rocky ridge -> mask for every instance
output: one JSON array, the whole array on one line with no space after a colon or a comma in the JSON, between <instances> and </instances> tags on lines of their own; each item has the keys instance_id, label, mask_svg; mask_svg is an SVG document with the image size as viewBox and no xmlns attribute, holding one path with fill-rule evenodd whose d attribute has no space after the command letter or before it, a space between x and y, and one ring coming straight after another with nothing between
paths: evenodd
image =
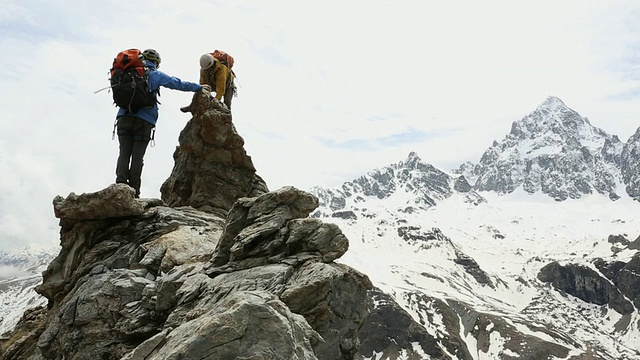
<instances>
[{"instance_id":1,"label":"rocky ridge","mask_svg":"<svg viewBox=\"0 0 640 360\"><path fill-rule=\"evenodd\" d=\"M43 274L43 282L35 290L48 299L48 306L29 309L8 337L0 341L3 359L222 359L245 358L294 359L352 359L361 347L358 332L369 313L371 284L367 276L347 266L334 262L347 251L349 242L338 227L307 216L318 206L317 197L290 186L270 192L243 149L243 141L232 125L231 116L205 94L196 93L193 100L194 115L180 135L173 172L161 189L163 199L136 199L132 189L122 184L115 184L94 193L56 197L53 202L55 215L61 220L61 250Z\"/></svg>"},{"instance_id":2,"label":"rocky ridge","mask_svg":"<svg viewBox=\"0 0 640 360\"><path fill-rule=\"evenodd\" d=\"M320 199L320 209L312 215L317 217L328 215L337 218L357 218L353 210L361 210L365 213L369 212L358 204L365 203L365 198L375 198L381 201L385 201L392 197L409 194L403 198L395 199L398 204L398 210L409 213L430 208L436 205L439 201L449 198L455 194L461 197L465 203L478 204L486 200L476 192L463 176L447 173L421 160L417 153L411 152L406 160L383 168L374 170L352 181L344 183L340 188L332 189L326 189L317 187L311 190ZM349 207L350 211L341 211Z\"/></svg>"}]
</instances>

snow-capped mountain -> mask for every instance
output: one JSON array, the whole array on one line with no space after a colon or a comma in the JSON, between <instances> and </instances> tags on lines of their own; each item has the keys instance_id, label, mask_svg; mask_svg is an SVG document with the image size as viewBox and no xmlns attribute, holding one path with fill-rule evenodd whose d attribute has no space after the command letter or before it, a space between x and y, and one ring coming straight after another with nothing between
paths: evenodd
<instances>
[{"instance_id":1,"label":"snow-capped mountain","mask_svg":"<svg viewBox=\"0 0 640 360\"><path fill-rule=\"evenodd\" d=\"M423 162L416 153L412 152L405 161L380 169L375 170L350 182L345 182L340 189L327 189L317 188L313 191L324 205L315 216L321 216L323 212L334 217L349 218L354 216L353 211L362 208L358 204L362 203L371 198L383 200L393 197L404 196L397 200L401 202L399 211L411 213L420 210L426 210L434 206L440 201L455 195L460 197L464 203L477 204L485 200L475 192L463 176L447 173ZM371 216L376 216L372 212Z\"/></svg>"},{"instance_id":2,"label":"snow-capped mountain","mask_svg":"<svg viewBox=\"0 0 640 360\"><path fill-rule=\"evenodd\" d=\"M0 336L6 332L12 330L24 311L29 308L46 304L46 299L35 292L33 288L42 282L42 273L57 253L58 249L35 249L27 248L22 251L6 251L0 250Z\"/></svg>"},{"instance_id":3,"label":"snow-capped mountain","mask_svg":"<svg viewBox=\"0 0 640 360\"><path fill-rule=\"evenodd\" d=\"M634 136L625 144L590 123L555 97L549 97L535 111L514 124L506 138L486 151L477 166L467 162L451 173L434 168L412 152L406 160L373 171L336 189L313 189L321 204L313 216L338 224L350 240L350 249L341 261L369 275L375 286L393 298L432 338L450 359L640 359L640 226L640 204L635 200L637 184L630 180L637 140ZM388 340L405 346L372 346L379 359L409 358L424 359L441 357L426 354L423 342L406 342L407 335L395 340L399 332L388 331Z\"/></svg>"},{"instance_id":4,"label":"snow-capped mountain","mask_svg":"<svg viewBox=\"0 0 640 360\"><path fill-rule=\"evenodd\" d=\"M557 200L580 197L586 194L596 193L605 194L615 200L625 193L620 169L623 144L618 137L590 124L589 120L568 107L558 97L549 97L532 112L520 120L513 123L510 133L500 142L495 142L482 156L478 165L474 167L471 174L467 173L476 190L485 191L493 191L501 194L510 193L519 188L528 193L542 192Z\"/></svg>"},{"instance_id":5,"label":"snow-capped mountain","mask_svg":"<svg viewBox=\"0 0 640 360\"><path fill-rule=\"evenodd\" d=\"M413 191L402 174L411 173L418 179L420 169L430 168L411 154L408 160L374 172L357 180L361 183L366 178L370 188L395 189L381 198L372 193L366 194L351 182L335 190L316 189L322 203L315 216L338 224L350 240L350 249L341 261L369 275L376 286L392 297L446 349L443 339L457 338L464 346L447 349L452 359L509 359L516 355L526 358L550 358L565 359L588 351L601 354L603 359L640 359L640 324L639 303L640 281L633 282L626 294L618 291L614 281L607 278L600 269L607 267L627 268L632 274L639 261L638 244L640 209L639 204L627 197L614 201L600 194L584 195L580 199L557 202L541 193L531 195L523 191L501 196L490 192L481 192L484 201L468 202L467 194L453 191L454 178L450 176L448 194L431 207L421 208L410 204L423 203L424 193ZM595 302L576 291L549 284L563 279L541 281L544 267L550 264L562 267L559 271L578 279L566 266L582 266L616 288L604 294L605 302ZM632 311L625 311L608 300L614 293L629 300L624 303ZM391 174L380 184L374 180L380 173ZM603 285L590 277L582 277L580 281L594 282L596 288ZM417 350L403 349L418 357Z\"/></svg>"}]
</instances>

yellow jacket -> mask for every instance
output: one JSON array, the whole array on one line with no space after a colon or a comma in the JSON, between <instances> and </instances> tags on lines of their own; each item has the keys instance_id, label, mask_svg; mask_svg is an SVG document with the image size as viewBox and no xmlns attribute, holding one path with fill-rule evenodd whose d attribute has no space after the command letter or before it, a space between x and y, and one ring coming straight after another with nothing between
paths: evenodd
<instances>
[{"instance_id":1,"label":"yellow jacket","mask_svg":"<svg viewBox=\"0 0 640 360\"><path fill-rule=\"evenodd\" d=\"M200 78L199 83L202 85L208 84L216 94L216 99L221 100L225 94L226 91L235 77L233 73L228 67L216 60L215 60L213 65L209 69L200 69Z\"/></svg>"}]
</instances>

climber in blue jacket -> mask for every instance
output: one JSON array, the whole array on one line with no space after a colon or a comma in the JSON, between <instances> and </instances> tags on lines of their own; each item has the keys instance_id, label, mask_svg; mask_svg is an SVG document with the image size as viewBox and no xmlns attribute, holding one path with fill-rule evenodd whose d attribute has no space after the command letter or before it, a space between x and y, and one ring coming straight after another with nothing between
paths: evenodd
<instances>
[{"instance_id":1,"label":"climber in blue jacket","mask_svg":"<svg viewBox=\"0 0 640 360\"><path fill-rule=\"evenodd\" d=\"M149 142L152 138L152 131L156 124L158 117L158 105L157 100L153 106L145 106L134 112L121 107L116 116L119 145L119 154L116 167L116 183L125 183L135 189L136 197L140 197L141 178L144 155ZM160 87L189 92L196 92L204 89L210 93L210 86L180 80L180 79L166 74L158 70L161 60L159 53L153 49L147 49L142 52L142 57L149 68L148 81L149 89L156 98Z\"/></svg>"}]
</instances>

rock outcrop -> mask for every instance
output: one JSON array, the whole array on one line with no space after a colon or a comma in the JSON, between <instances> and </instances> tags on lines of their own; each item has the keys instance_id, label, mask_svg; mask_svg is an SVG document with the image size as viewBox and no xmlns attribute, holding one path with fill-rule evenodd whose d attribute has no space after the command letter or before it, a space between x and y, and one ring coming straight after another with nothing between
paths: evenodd
<instances>
[{"instance_id":1,"label":"rock outcrop","mask_svg":"<svg viewBox=\"0 0 640 360\"><path fill-rule=\"evenodd\" d=\"M435 337L413 319L410 314L399 306L390 295L384 293L378 287L369 291L374 301L375 307L371 312L360 331L360 337L363 342L359 354L367 358L372 357L376 354L381 354L384 359L402 358L402 350L413 349L406 356L416 359L426 357L430 359L452 359L439 346ZM459 349L465 347L458 343L453 345Z\"/></svg>"},{"instance_id":2,"label":"rock outcrop","mask_svg":"<svg viewBox=\"0 0 640 360\"><path fill-rule=\"evenodd\" d=\"M199 92L194 94L190 108L194 116L187 124L179 136L179 144L174 153L175 164L171 174L161 187L162 200L170 207L188 206L222 216L228 211L236 200L242 197L254 197L270 191L261 177L257 175L255 167L244 149L244 139L236 132L230 113L222 108L215 98L210 99L206 94Z\"/></svg>"},{"instance_id":3,"label":"rock outcrop","mask_svg":"<svg viewBox=\"0 0 640 360\"><path fill-rule=\"evenodd\" d=\"M550 284L555 288L589 303L600 305L608 305L620 314L625 315L633 313L635 308L631 301L637 297L636 303L640 303L639 289L640 282L634 270L638 269L640 262L640 256L637 256L627 264L620 262L609 264L599 260L596 265L604 274L585 266L574 264L561 265L557 262L553 262L543 267L538 275L539 280Z\"/></svg>"},{"instance_id":4,"label":"rock outcrop","mask_svg":"<svg viewBox=\"0 0 640 360\"><path fill-rule=\"evenodd\" d=\"M270 193L242 147L243 141L233 127L230 113L217 109L215 102L203 94L195 94L193 104L194 116L180 135L180 146L176 150L174 171L162 187L162 199L136 199L133 190L126 185L116 184L95 193L54 198L54 209L61 226L61 251L43 274L43 282L35 290L48 299L48 305L27 311L10 336L0 342L0 349L4 359L125 359L129 360L194 359L352 359L360 347L359 331L372 305L367 293L373 287L367 276L347 266L333 262L348 250L348 241L339 228L307 216L319 205L315 195L288 186Z\"/></svg>"},{"instance_id":5,"label":"rock outcrop","mask_svg":"<svg viewBox=\"0 0 640 360\"><path fill-rule=\"evenodd\" d=\"M621 161L622 177L626 186L626 190L629 195L636 200L640 199L640 129L639 127L629 139L625 145L621 154Z\"/></svg>"}]
</instances>

